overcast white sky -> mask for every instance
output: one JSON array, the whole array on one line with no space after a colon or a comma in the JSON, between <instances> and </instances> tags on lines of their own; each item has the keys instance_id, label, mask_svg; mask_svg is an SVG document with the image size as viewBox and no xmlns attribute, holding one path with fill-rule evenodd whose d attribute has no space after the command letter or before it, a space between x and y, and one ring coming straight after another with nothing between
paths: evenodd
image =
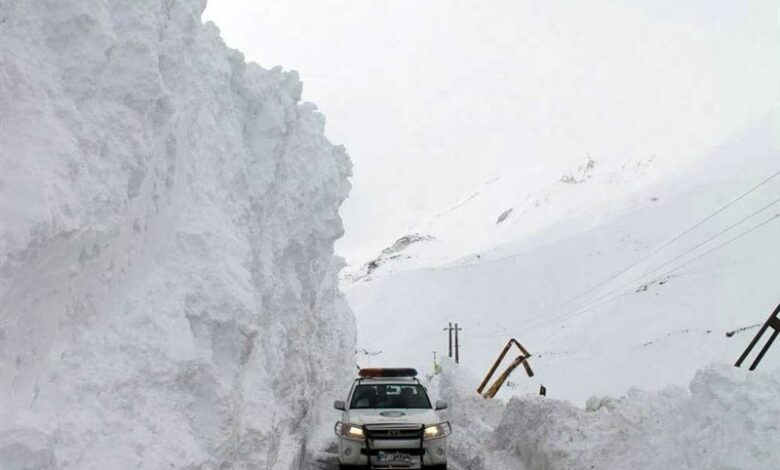
<instances>
[{"instance_id":1,"label":"overcast white sky","mask_svg":"<svg viewBox=\"0 0 780 470\"><path fill-rule=\"evenodd\" d=\"M582 161L587 153L600 160L655 155L668 159L693 158L764 116L780 102L780 38L777 1L649 0L645 1L451 0L210 0L204 17L217 23L228 45L244 52L246 58L268 68L278 65L301 72L305 100L315 102L327 117L329 140L346 146L355 164L354 189L342 212L348 232L337 248L350 259L360 260L375 253L424 215L437 210L493 176L541 164L555 171Z\"/></svg>"}]
</instances>

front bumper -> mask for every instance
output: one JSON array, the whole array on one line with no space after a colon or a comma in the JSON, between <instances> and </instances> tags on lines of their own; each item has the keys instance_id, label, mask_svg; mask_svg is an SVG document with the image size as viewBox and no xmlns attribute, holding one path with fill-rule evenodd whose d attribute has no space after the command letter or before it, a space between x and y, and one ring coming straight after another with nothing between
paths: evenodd
<instances>
[{"instance_id":1,"label":"front bumper","mask_svg":"<svg viewBox=\"0 0 780 470\"><path fill-rule=\"evenodd\" d=\"M391 427L382 426L381 430L373 429L370 425L364 427L366 434L366 439L362 441L339 437L339 460L341 464L367 466L373 469L419 469L423 466L446 464L447 460L446 437L428 440L422 440L422 426L413 432L407 428L399 432ZM405 457L403 461L386 461L387 455L394 456L399 455Z\"/></svg>"}]
</instances>

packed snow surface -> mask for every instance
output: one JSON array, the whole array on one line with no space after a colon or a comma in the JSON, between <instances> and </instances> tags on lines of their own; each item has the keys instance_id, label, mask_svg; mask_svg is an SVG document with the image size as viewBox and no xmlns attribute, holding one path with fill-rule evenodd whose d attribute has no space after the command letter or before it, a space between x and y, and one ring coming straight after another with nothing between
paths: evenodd
<instances>
[{"instance_id":1,"label":"packed snow surface","mask_svg":"<svg viewBox=\"0 0 780 470\"><path fill-rule=\"evenodd\" d=\"M300 102L302 85L295 73L245 63L241 54L225 47L215 26L201 23L202 0L116 0L36 2L11 0L1 2L2 42L2 164L0 182L2 209L2 319L0 365L2 372L2 467L9 470L24 469L298 468L305 459L319 414L339 377L349 377L355 323L338 291L333 244L343 231L338 209L349 189L350 162L343 149L332 145L323 137L324 119L312 104Z\"/></svg>"},{"instance_id":2,"label":"packed snow surface","mask_svg":"<svg viewBox=\"0 0 780 470\"><path fill-rule=\"evenodd\" d=\"M451 459L460 467L475 470L575 470L674 469L761 470L780 467L780 401L780 371L748 372L725 365L709 366L698 372L687 387L673 386L654 392L635 390L620 398L592 397L583 408L564 401L531 395L513 398L507 403L500 400L484 400L470 389L473 378L450 361L444 360L442 373L434 378L431 390L450 402L446 415L454 427L449 448Z\"/></svg>"}]
</instances>

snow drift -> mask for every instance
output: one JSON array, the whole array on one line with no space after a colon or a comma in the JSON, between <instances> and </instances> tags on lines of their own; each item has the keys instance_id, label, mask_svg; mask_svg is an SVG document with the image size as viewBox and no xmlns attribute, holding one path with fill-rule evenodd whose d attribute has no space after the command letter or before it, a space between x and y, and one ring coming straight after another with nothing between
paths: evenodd
<instances>
[{"instance_id":1,"label":"snow drift","mask_svg":"<svg viewBox=\"0 0 780 470\"><path fill-rule=\"evenodd\" d=\"M352 362L354 322L338 290L332 244L343 232L338 210L349 189L350 163L343 149L332 145L323 137L324 119L312 104L300 103L302 86L296 74L245 63L241 54L225 47L215 26L201 23L202 0L119 0L36 2L13 0L2 2L2 176L0 183L2 206L2 468L83 469L164 468L295 468L302 462L318 412L342 369Z\"/></svg>"},{"instance_id":2,"label":"snow drift","mask_svg":"<svg viewBox=\"0 0 780 470\"><path fill-rule=\"evenodd\" d=\"M527 469L531 470L628 469L768 469L780 466L780 405L775 397L780 396L780 375L776 371L751 373L728 366L711 366L698 372L688 388L670 387L658 392L631 391L621 398L591 398L584 410L567 402L532 395L512 398L506 405L500 400L483 400L468 386L475 381L446 359L442 373L432 383L450 403L449 418L453 424L451 453L464 468L492 470Z\"/></svg>"}]
</instances>

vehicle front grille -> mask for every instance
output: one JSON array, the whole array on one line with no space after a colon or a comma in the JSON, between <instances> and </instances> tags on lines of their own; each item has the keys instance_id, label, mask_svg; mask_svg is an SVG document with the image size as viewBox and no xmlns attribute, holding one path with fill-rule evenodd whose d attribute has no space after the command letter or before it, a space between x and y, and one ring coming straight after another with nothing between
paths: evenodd
<instances>
[{"instance_id":1,"label":"vehicle front grille","mask_svg":"<svg viewBox=\"0 0 780 470\"><path fill-rule=\"evenodd\" d=\"M403 440L416 439L422 439L424 426L415 424L377 424L375 425L368 425L364 426L367 438L372 439L390 440L395 439Z\"/></svg>"}]
</instances>

